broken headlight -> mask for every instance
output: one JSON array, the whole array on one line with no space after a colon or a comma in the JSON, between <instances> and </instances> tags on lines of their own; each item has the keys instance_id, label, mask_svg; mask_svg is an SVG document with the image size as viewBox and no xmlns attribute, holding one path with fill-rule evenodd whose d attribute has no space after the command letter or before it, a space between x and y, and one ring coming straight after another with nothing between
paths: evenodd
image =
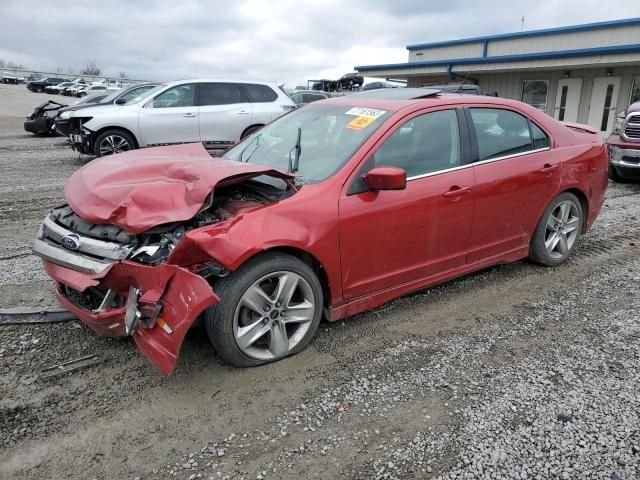
<instances>
[{"instance_id":1,"label":"broken headlight","mask_svg":"<svg viewBox=\"0 0 640 480\"><path fill-rule=\"evenodd\" d=\"M166 227L158 227L150 230L138 236L140 241L137 247L130 254L129 259L141 263L151 265L157 265L164 262L178 243L184 237L185 231L184 226L180 226L170 229Z\"/></svg>"}]
</instances>

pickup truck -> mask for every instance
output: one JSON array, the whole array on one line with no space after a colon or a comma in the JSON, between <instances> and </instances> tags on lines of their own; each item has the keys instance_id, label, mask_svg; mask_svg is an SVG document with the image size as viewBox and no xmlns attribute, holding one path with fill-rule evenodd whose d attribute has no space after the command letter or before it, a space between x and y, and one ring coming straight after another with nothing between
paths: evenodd
<instances>
[{"instance_id":1,"label":"pickup truck","mask_svg":"<svg viewBox=\"0 0 640 480\"><path fill-rule=\"evenodd\" d=\"M609 148L609 178L614 181L619 182L629 179L640 180L640 101L630 105L627 109L616 116L613 131L607 140L607 144Z\"/></svg>"}]
</instances>

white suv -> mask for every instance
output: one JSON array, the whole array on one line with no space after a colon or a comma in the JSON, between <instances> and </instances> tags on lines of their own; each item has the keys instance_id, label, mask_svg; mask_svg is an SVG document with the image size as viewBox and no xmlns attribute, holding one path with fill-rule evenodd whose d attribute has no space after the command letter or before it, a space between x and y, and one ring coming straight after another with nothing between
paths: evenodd
<instances>
[{"instance_id":1,"label":"white suv","mask_svg":"<svg viewBox=\"0 0 640 480\"><path fill-rule=\"evenodd\" d=\"M232 144L290 110L294 109L295 105L288 96L273 83L197 79L172 82L147 91L123 105L84 109L73 113L70 118L70 138L73 148L83 153L101 156L147 146L197 142L206 142L223 146Z\"/></svg>"}]
</instances>

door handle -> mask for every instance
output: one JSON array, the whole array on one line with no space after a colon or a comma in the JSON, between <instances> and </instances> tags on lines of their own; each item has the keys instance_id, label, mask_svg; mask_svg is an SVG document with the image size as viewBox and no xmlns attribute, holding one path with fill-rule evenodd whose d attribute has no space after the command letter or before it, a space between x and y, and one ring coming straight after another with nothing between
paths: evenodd
<instances>
[{"instance_id":1,"label":"door handle","mask_svg":"<svg viewBox=\"0 0 640 480\"><path fill-rule=\"evenodd\" d=\"M558 168L558 167L557 163L556 165L545 164L544 167L539 170L540 172L544 174L551 173L556 169Z\"/></svg>"},{"instance_id":2,"label":"door handle","mask_svg":"<svg viewBox=\"0 0 640 480\"><path fill-rule=\"evenodd\" d=\"M241 114L250 114L250 112L243 110L242 110L238 112L239 116Z\"/></svg>"},{"instance_id":3,"label":"door handle","mask_svg":"<svg viewBox=\"0 0 640 480\"><path fill-rule=\"evenodd\" d=\"M470 187L459 187L453 186L455 187L451 187L451 189L446 192L442 194L444 198L445 197L449 198L453 197L457 197L470 193L471 189Z\"/></svg>"},{"instance_id":4,"label":"door handle","mask_svg":"<svg viewBox=\"0 0 640 480\"><path fill-rule=\"evenodd\" d=\"M186 113L182 116L184 117L189 118L194 118L196 115L193 113Z\"/></svg>"}]
</instances>

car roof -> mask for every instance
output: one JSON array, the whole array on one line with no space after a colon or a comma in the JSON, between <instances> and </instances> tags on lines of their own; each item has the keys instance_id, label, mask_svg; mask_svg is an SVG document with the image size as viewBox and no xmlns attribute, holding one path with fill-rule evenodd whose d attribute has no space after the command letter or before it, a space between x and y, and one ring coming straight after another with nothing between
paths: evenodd
<instances>
[{"instance_id":1,"label":"car roof","mask_svg":"<svg viewBox=\"0 0 640 480\"><path fill-rule=\"evenodd\" d=\"M166 82L165 85L172 86L189 83L222 83L245 84L257 84L266 85L277 88L277 83L273 81L250 80L240 79L211 78L189 78L187 79L183 79L171 82Z\"/></svg>"},{"instance_id":2,"label":"car roof","mask_svg":"<svg viewBox=\"0 0 640 480\"><path fill-rule=\"evenodd\" d=\"M426 88L397 88L393 89L382 89L366 91L320 101L319 103L331 103L380 109L390 111L398 111L406 107L417 105L431 106L465 104L471 103L476 104L480 103L488 105L522 107L524 103L517 101L503 98L478 95L448 93Z\"/></svg>"}]
</instances>

